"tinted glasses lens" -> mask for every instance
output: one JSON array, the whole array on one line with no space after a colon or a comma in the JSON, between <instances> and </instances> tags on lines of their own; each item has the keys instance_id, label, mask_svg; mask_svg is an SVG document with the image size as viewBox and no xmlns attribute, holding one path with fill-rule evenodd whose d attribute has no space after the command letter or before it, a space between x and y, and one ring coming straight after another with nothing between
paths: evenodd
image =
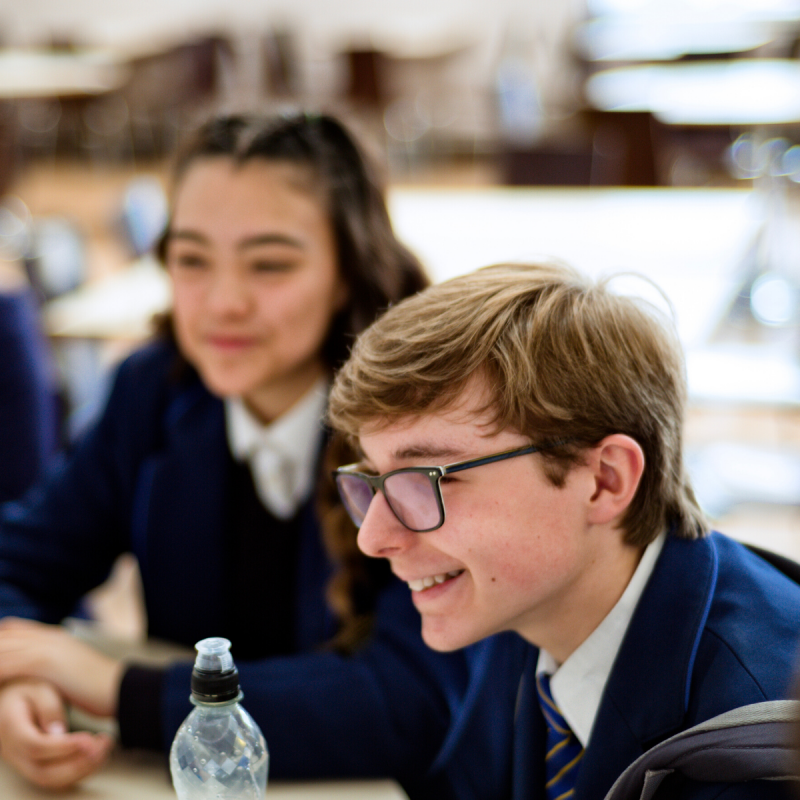
<instances>
[{"instance_id":1,"label":"tinted glasses lens","mask_svg":"<svg viewBox=\"0 0 800 800\"><path fill-rule=\"evenodd\" d=\"M399 472L387 478L384 484L384 493L389 504L396 515L404 525L415 531L423 531L437 527L441 523L439 506L435 489L426 473L416 472Z\"/></svg>"},{"instance_id":2,"label":"tinted glasses lens","mask_svg":"<svg viewBox=\"0 0 800 800\"><path fill-rule=\"evenodd\" d=\"M372 487L360 477L339 472L336 477L337 486L344 505L355 525L360 527L365 517L373 496Z\"/></svg>"}]
</instances>

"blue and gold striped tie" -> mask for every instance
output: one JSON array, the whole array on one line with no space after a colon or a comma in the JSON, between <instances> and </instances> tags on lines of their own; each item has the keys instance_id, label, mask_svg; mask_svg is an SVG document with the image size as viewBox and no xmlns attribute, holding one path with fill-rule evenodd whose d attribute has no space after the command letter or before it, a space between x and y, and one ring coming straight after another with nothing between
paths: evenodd
<instances>
[{"instance_id":1,"label":"blue and gold striped tie","mask_svg":"<svg viewBox=\"0 0 800 800\"><path fill-rule=\"evenodd\" d=\"M579 764L583 754L583 749L579 741L572 731L553 700L550 688L550 676L541 672L536 678L537 689L541 706L547 725L547 750L545 767L547 800L566 800L574 795Z\"/></svg>"}]
</instances>

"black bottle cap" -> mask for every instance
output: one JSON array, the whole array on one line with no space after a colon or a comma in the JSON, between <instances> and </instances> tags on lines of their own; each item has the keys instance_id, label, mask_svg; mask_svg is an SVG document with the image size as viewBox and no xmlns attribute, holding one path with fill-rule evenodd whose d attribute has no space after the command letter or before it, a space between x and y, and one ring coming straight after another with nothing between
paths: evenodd
<instances>
[{"instance_id":1,"label":"black bottle cap","mask_svg":"<svg viewBox=\"0 0 800 800\"><path fill-rule=\"evenodd\" d=\"M192 698L199 702L206 703L221 703L238 699L240 691L238 671L235 666L223 672L202 670L195 667L192 672L191 682Z\"/></svg>"}]
</instances>

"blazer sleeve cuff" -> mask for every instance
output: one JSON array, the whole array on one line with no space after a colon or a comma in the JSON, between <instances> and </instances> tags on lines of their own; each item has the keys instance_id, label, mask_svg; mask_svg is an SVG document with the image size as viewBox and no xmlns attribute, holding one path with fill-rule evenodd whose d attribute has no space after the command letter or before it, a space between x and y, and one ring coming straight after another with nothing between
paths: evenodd
<instances>
[{"instance_id":1,"label":"blazer sleeve cuff","mask_svg":"<svg viewBox=\"0 0 800 800\"><path fill-rule=\"evenodd\" d=\"M163 751L164 747L161 720L162 697L165 675L165 669L130 664L125 671L120 685L117 716L122 747L141 748Z\"/></svg>"}]
</instances>

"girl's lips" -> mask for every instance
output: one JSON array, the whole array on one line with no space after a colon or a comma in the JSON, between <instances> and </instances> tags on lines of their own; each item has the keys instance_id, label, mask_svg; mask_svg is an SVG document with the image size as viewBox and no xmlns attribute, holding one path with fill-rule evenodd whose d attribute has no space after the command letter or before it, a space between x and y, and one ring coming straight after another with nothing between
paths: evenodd
<instances>
[{"instance_id":1,"label":"girl's lips","mask_svg":"<svg viewBox=\"0 0 800 800\"><path fill-rule=\"evenodd\" d=\"M254 338L243 337L211 336L207 338L207 342L212 346L219 349L228 349L230 350L241 349L253 346L256 341Z\"/></svg>"}]
</instances>

